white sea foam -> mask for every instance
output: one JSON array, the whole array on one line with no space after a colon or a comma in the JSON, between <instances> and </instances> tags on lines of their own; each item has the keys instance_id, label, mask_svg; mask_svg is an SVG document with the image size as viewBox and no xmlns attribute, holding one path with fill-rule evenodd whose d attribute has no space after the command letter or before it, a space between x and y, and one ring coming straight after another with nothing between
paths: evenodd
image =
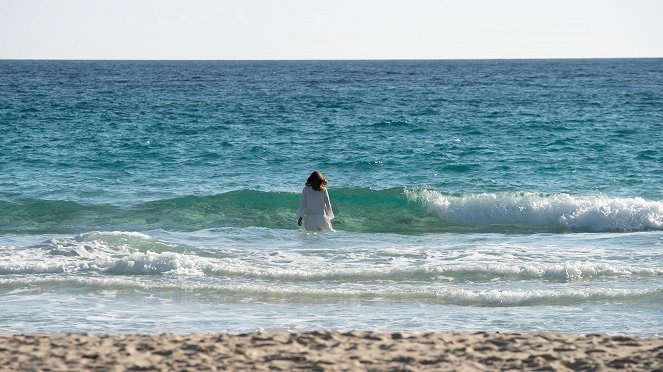
<instances>
[{"instance_id":1,"label":"white sea foam","mask_svg":"<svg viewBox=\"0 0 663 372\"><path fill-rule=\"evenodd\" d=\"M572 259L568 259L558 262L549 262L523 258L514 262L504 259L489 263L478 261L457 260L449 261L447 256L431 255L427 258L411 261L395 257L385 260L379 254L375 257L352 254L345 256L335 256L333 260L313 254L302 255L292 252L274 255L269 252L247 255L241 252L212 255L197 255L202 252L195 249L177 251L177 246L142 235L91 233L69 238L53 239L47 244L29 249L12 249L2 254L3 258L0 262L0 275L98 272L113 275L158 275L199 276L254 279L284 282L312 282L331 281L348 283L386 280L398 282L485 281L499 280L504 281L533 280L556 281L590 280L598 278L637 277L663 277L663 267L651 263L640 265ZM126 238L112 240L99 239L109 236Z\"/></svg>"},{"instance_id":2,"label":"white sea foam","mask_svg":"<svg viewBox=\"0 0 663 372\"><path fill-rule=\"evenodd\" d=\"M19 251L8 257L2 257L0 261L0 275L19 274L42 274L65 273L71 273L90 269L89 263L82 261L74 260L62 257L49 257L31 252L23 252Z\"/></svg>"},{"instance_id":3,"label":"white sea foam","mask_svg":"<svg viewBox=\"0 0 663 372\"><path fill-rule=\"evenodd\" d=\"M467 225L516 225L536 227L564 228L574 230L599 232L608 231L628 231L659 230L663 229L663 202L646 200L638 197L630 198L610 198L606 196L577 196L566 194L556 194L548 195L532 193L487 193L456 195L445 194L434 190L406 190L406 195L410 200L421 201L425 203L429 212L437 214L442 221Z\"/></svg>"},{"instance_id":4,"label":"white sea foam","mask_svg":"<svg viewBox=\"0 0 663 372\"><path fill-rule=\"evenodd\" d=\"M450 287L418 289L380 288L362 286L358 287L314 287L297 285L281 286L258 284L217 284L176 281L159 281L120 277L80 277L22 278L0 278L0 288L14 288L29 284L34 287L50 288L83 287L98 290L105 294L109 290L113 291L115 297L121 295L117 291L128 290L124 295L132 295L134 289L147 290L154 294L164 291L186 291L192 294L205 294L209 296L219 296L235 301L246 299L271 302L330 303L341 301L401 301L459 305L464 306L522 306L565 305L577 303L612 301L634 301L645 300L662 301L663 289L589 288L532 289L489 289L485 290Z\"/></svg>"},{"instance_id":5,"label":"white sea foam","mask_svg":"<svg viewBox=\"0 0 663 372\"><path fill-rule=\"evenodd\" d=\"M152 274L170 274L190 276L204 275L204 270L208 269L213 265L205 259L194 255L188 255L171 252L157 253L149 251L147 252L136 252L124 257L113 259L99 259L95 261L94 268L100 271L111 274L131 275Z\"/></svg>"},{"instance_id":6,"label":"white sea foam","mask_svg":"<svg viewBox=\"0 0 663 372\"><path fill-rule=\"evenodd\" d=\"M247 262L235 260L230 264L219 263L208 266L209 273L216 275L250 277L288 281L335 281L350 282L381 281L385 280L406 282L427 281L431 282L452 280L456 281L531 280L546 280L559 281L617 277L650 277L663 275L663 268L653 267L637 267L604 263L580 262L510 264L506 263L494 264L464 264L460 263L443 265L401 265L357 268L340 265L334 268L316 267L305 269L290 267L259 268Z\"/></svg>"},{"instance_id":7,"label":"white sea foam","mask_svg":"<svg viewBox=\"0 0 663 372\"><path fill-rule=\"evenodd\" d=\"M79 235L81 237L89 240L95 237L113 237L132 238L136 238L144 240L151 240L152 238L148 235L143 233L131 231L97 231L95 232L91 232Z\"/></svg>"}]
</instances>

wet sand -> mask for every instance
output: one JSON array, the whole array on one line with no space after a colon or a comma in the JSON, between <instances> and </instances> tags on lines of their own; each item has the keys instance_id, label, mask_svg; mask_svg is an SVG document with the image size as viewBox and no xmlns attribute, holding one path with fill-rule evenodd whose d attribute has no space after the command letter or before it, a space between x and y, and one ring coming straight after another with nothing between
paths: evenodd
<instances>
[{"instance_id":1,"label":"wet sand","mask_svg":"<svg viewBox=\"0 0 663 372\"><path fill-rule=\"evenodd\" d=\"M623 336L588 335L584 336L546 333L450 333L446 332L424 333L355 331L343 333L332 331L326 332L272 333L258 332L236 335L229 334L153 335L41 334L13 335L0 335L0 370L53 370L57 371L94 370L112 371L133 370L306 370L333 371L350 370L401 371L438 370L498 370L502 369L549 370L663 370L663 338L643 338Z\"/></svg>"}]
</instances>

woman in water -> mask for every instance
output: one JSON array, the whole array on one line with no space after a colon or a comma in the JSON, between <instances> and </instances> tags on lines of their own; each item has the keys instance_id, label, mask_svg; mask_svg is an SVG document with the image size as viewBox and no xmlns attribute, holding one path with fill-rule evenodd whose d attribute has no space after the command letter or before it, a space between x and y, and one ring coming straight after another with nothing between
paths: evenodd
<instances>
[{"instance_id":1,"label":"woman in water","mask_svg":"<svg viewBox=\"0 0 663 372\"><path fill-rule=\"evenodd\" d=\"M300 205L298 212L298 225L302 225L303 218L306 231L334 231L330 222L334 217L328 193L325 187L328 183L320 171L315 171L308 177L303 190Z\"/></svg>"}]
</instances>

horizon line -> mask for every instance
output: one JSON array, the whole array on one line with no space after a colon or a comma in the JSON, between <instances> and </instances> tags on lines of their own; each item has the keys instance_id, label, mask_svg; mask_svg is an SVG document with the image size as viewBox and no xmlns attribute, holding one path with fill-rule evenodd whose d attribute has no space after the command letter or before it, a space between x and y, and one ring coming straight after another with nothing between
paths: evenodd
<instances>
[{"instance_id":1,"label":"horizon line","mask_svg":"<svg viewBox=\"0 0 663 372\"><path fill-rule=\"evenodd\" d=\"M125 59L115 58L0 58L0 61L95 61L137 61L174 62L178 61L187 62L283 62L321 62L328 61L332 62L353 61L497 61L502 60L507 61L550 60L614 60L637 59L663 59L663 56L643 56L639 57L510 57L488 58L359 58L355 59L345 58L322 58L318 59L312 58L294 59L246 59L242 58L236 59L169 59L150 58L146 59L136 58L129 58Z\"/></svg>"}]
</instances>

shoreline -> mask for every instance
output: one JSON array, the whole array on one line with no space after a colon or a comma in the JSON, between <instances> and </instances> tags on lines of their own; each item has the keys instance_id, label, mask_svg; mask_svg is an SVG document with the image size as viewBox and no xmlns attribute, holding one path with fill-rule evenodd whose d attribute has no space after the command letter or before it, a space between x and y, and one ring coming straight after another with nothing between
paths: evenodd
<instances>
[{"instance_id":1,"label":"shoreline","mask_svg":"<svg viewBox=\"0 0 663 372\"><path fill-rule=\"evenodd\" d=\"M297 369L326 371L345 370L475 370L520 369L589 370L603 369L650 370L663 369L663 338L652 338L618 335L579 335L555 333L420 332L330 331L309 331L305 332L255 332L240 334L173 334L149 335L72 333L64 334L0 334L0 370L87 370L91 369L112 370L240 370Z\"/></svg>"}]
</instances>

